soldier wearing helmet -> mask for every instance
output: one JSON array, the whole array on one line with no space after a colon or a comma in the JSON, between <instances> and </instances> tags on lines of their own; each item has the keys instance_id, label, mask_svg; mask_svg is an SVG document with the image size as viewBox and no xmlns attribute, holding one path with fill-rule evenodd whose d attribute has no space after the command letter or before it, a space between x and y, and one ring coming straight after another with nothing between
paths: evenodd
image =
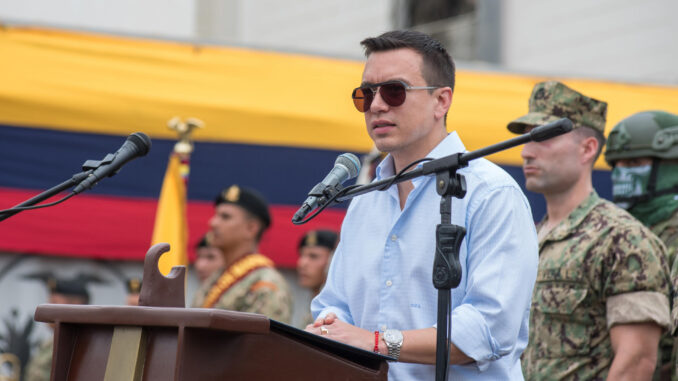
<instances>
[{"instance_id":1,"label":"soldier wearing helmet","mask_svg":"<svg viewBox=\"0 0 678 381\"><path fill-rule=\"evenodd\" d=\"M662 239L669 249L670 263L673 263L678 245L678 115L660 111L648 111L635 114L619 122L610 132L605 153L605 159L612 168L613 195L615 203L626 209Z\"/></svg>"},{"instance_id":2,"label":"soldier wearing helmet","mask_svg":"<svg viewBox=\"0 0 678 381\"><path fill-rule=\"evenodd\" d=\"M646 225L663 241L667 248L666 254L669 266L673 265L671 278L675 290L678 286L678 264L675 260L678 249L678 115L662 111L643 111L630 116L619 122L610 132L605 153L605 159L613 168L612 173L613 193L614 201ZM673 340L668 336L662 339L660 357L662 373L667 378L674 361L670 360ZM678 321L678 298L674 298L672 316L674 331Z\"/></svg>"}]
</instances>

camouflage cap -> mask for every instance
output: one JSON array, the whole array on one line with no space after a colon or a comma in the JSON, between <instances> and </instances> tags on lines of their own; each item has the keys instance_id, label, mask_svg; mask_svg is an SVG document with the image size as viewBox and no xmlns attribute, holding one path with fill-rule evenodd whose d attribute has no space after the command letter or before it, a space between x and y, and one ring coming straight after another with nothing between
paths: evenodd
<instances>
[{"instance_id":1,"label":"camouflage cap","mask_svg":"<svg viewBox=\"0 0 678 381\"><path fill-rule=\"evenodd\" d=\"M523 134L526 128L540 125L554 121L564 117L568 118L573 122L574 128L586 126L604 133L607 107L607 103L586 96L557 81L548 81L536 84L530 97L528 114L514 120L507 125L508 130L517 134Z\"/></svg>"}]
</instances>

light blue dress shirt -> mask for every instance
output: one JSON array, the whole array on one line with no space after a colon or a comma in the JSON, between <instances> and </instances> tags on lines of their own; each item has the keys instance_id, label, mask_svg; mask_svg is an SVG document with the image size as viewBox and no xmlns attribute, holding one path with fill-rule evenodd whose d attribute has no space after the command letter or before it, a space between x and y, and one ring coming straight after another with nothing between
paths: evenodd
<instances>
[{"instance_id":1,"label":"light blue dress shirt","mask_svg":"<svg viewBox=\"0 0 678 381\"><path fill-rule=\"evenodd\" d=\"M452 198L452 223L466 228L467 233L459 252L463 275L460 285L452 291L452 343L476 362L463 366L450 366L449 380L523 380L519 358L528 341L528 323L531 298L538 265L538 241L529 205L518 185L504 170L484 159L476 159L458 172L466 177L467 193L464 199ZM432 269L435 250L435 228L440 222L440 197L435 190L435 176L412 179L414 187L401 211L396 184L386 191L375 191L355 198L348 209L341 231L341 239L331 264L326 285L311 305L314 318L333 312L343 321L371 331L391 329L407 330L427 328L436 326L437 292L432 283ZM435 365L392 362L389 371L389 380L434 380ZM453 131L426 157L437 158L465 150L457 134ZM377 169L377 180L394 175L392 159L388 156Z\"/></svg>"}]
</instances>

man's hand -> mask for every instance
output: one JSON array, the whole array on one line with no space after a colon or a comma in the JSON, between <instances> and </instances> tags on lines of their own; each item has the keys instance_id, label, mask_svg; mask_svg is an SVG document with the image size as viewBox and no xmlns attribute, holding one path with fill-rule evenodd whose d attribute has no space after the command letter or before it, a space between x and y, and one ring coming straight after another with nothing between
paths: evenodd
<instances>
[{"instance_id":1,"label":"man's hand","mask_svg":"<svg viewBox=\"0 0 678 381\"><path fill-rule=\"evenodd\" d=\"M365 350L372 351L374 347L374 333L351 325L338 319L334 313L329 313L324 319L320 318L305 328L306 331L348 344ZM431 364L435 364L436 346L436 329L432 327L422 329L402 331L404 338L399 361L404 362ZM468 364L475 361L451 343L450 350L450 364ZM379 354L388 355L388 350L380 334L379 343Z\"/></svg>"},{"instance_id":2,"label":"man's hand","mask_svg":"<svg viewBox=\"0 0 678 381\"><path fill-rule=\"evenodd\" d=\"M338 319L334 313L330 313L324 318L319 318L313 323L308 325L305 330L312 333L350 345L366 350L372 351L374 347L374 333L357 327L342 321ZM382 354L387 353L381 341L379 348Z\"/></svg>"}]
</instances>

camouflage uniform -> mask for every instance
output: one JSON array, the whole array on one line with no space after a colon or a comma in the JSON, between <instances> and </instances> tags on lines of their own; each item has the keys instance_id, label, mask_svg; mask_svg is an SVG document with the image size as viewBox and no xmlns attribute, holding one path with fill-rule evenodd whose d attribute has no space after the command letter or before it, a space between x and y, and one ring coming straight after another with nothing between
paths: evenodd
<instances>
[{"instance_id":1,"label":"camouflage uniform","mask_svg":"<svg viewBox=\"0 0 678 381\"><path fill-rule=\"evenodd\" d=\"M671 341L673 352L671 358L671 362L673 366L671 380L678 381L678 339L674 338L678 329L678 260L675 259L678 254L678 211L676 211L669 219L658 223L651 227L652 231L660 237L667 247L667 257L672 259L671 279L673 287L673 295L671 316L672 320L672 332L674 337L665 338L665 341ZM664 343L664 348L668 348L668 344Z\"/></svg>"},{"instance_id":2,"label":"camouflage uniform","mask_svg":"<svg viewBox=\"0 0 678 381\"><path fill-rule=\"evenodd\" d=\"M53 337L42 341L33 357L28 362L25 373L25 381L50 381L53 352Z\"/></svg>"},{"instance_id":3,"label":"camouflage uniform","mask_svg":"<svg viewBox=\"0 0 678 381\"><path fill-rule=\"evenodd\" d=\"M664 246L651 232L624 210L601 198L594 192L566 218L540 239L540 261L530 318L529 343L523 358L524 373L529 380L563 379L580 380L605 380L614 356L608 331L613 325L640 322L654 322L663 327L668 327L669 293L668 265L664 256ZM538 231L544 226L545 220L538 225Z\"/></svg>"},{"instance_id":4,"label":"camouflage uniform","mask_svg":"<svg viewBox=\"0 0 678 381\"><path fill-rule=\"evenodd\" d=\"M677 353L678 347L675 336L678 325L678 261L675 260L678 253L678 210L670 218L651 226L651 230L663 241L666 246L666 254L672 267L670 279L672 280L673 293L671 316L672 324L671 334L663 335L660 347L663 351L660 358L661 364L665 364L669 356L666 351L672 351L669 362L672 364L671 375L671 380L678 381L678 357Z\"/></svg>"},{"instance_id":5,"label":"camouflage uniform","mask_svg":"<svg viewBox=\"0 0 678 381\"><path fill-rule=\"evenodd\" d=\"M218 299L212 308L224 309L229 310L262 314L272 319L285 323L289 323L291 318L292 304L291 296L286 282L282 275L273 267L261 267L250 272L228 288ZM194 297L191 307L202 307L210 291L217 283L219 279L228 269L217 271L205 281Z\"/></svg>"},{"instance_id":6,"label":"camouflage uniform","mask_svg":"<svg viewBox=\"0 0 678 381\"><path fill-rule=\"evenodd\" d=\"M673 138L678 132L678 115L659 110L638 112L621 120L609 133L605 154L605 159L612 168L613 201L630 212L635 217L648 227L663 241L667 248L666 256L670 267L674 264L678 247L678 140ZM661 339L658 357L658 366L653 380L669 380L669 373L676 373L675 361L671 357L674 338L669 331ZM677 268L672 276L675 291L678 273ZM677 311L673 311L672 317L676 315Z\"/></svg>"},{"instance_id":7,"label":"camouflage uniform","mask_svg":"<svg viewBox=\"0 0 678 381\"><path fill-rule=\"evenodd\" d=\"M669 305L670 283L664 245L655 235L627 212L610 202L600 199L594 191L550 231L546 230L548 214L538 226L540 253L539 268L531 308L528 346L523 355L523 370L528 380L602 380L606 378L614 357L609 332L613 325L652 322L666 328L670 323ZM535 84L529 103L529 113L510 122L507 127L513 133L524 133L526 128L555 121L563 117L570 118L574 128L587 128L603 134L606 120L607 103L584 95L557 81L548 81ZM593 131L589 136L599 135Z\"/></svg>"},{"instance_id":8,"label":"camouflage uniform","mask_svg":"<svg viewBox=\"0 0 678 381\"><path fill-rule=\"evenodd\" d=\"M675 260L678 253L678 210L668 219L660 222L650 227L651 230L662 240L665 245L667 250L666 253L670 265L675 265Z\"/></svg>"}]
</instances>

